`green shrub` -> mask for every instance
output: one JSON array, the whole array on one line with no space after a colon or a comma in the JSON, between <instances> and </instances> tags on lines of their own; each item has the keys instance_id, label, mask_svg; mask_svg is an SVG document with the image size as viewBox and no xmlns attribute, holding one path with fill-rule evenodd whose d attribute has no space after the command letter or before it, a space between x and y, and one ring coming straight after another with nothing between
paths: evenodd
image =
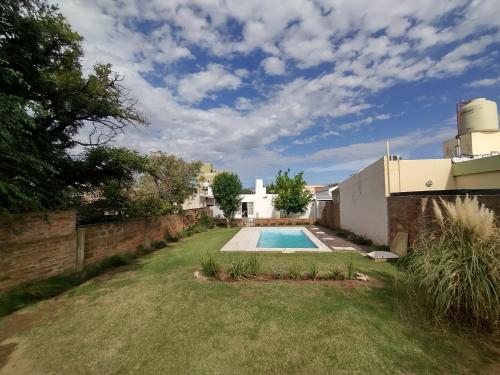
<instances>
[{"instance_id":1,"label":"green shrub","mask_svg":"<svg viewBox=\"0 0 500 375\"><path fill-rule=\"evenodd\" d=\"M179 235L175 235L167 234L165 238L166 241L169 242L178 242L180 239Z\"/></svg>"},{"instance_id":2,"label":"green shrub","mask_svg":"<svg viewBox=\"0 0 500 375\"><path fill-rule=\"evenodd\" d=\"M255 255L248 259L246 263L246 267L245 271L248 275L256 277L259 274L260 270L260 263L258 257Z\"/></svg>"},{"instance_id":3,"label":"green shrub","mask_svg":"<svg viewBox=\"0 0 500 375\"><path fill-rule=\"evenodd\" d=\"M244 261L240 259L239 260L233 261L231 263L228 269L228 273L231 278L237 280L235 279L240 279L245 278L246 274L246 265Z\"/></svg>"},{"instance_id":4,"label":"green shrub","mask_svg":"<svg viewBox=\"0 0 500 375\"><path fill-rule=\"evenodd\" d=\"M493 211L479 205L476 197L472 199L467 196L463 200L457 197L455 203L433 201L436 226L422 234L404 262L408 275L409 290L414 290L436 320L447 320L461 324L494 331L499 329L500 303L500 259L499 255L500 229L495 225Z\"/></svg>"},{"instance_id":5,"label":"green shrub","mask_svg":"<svg viewBox=\"0 0 500 375\"><path fill-rule=\"evenodd\" d=\"M212 217L205 213L202 213L202 214L198 220L198 222L197 224L204 227L208 229L211 229L215 227L215 221Z\"/></svg>"},{"instance_id":6,"label":"green shrub","mask_svg":"<svg viewBox=\"0 0 500 375\"><path fill-rule=\"evenodd\" d=\"M345 280L347 276L345 270L337 266L334 266L330 272L329 277L330 279L335 280Z\"/></svg>"},{"instance_id":7,"label":"green shrub","mask_svg":"<svg viewBox=\"0 0 500 375\"><path fill-rule=\"evenodd\" d=\"M312 263L309 267L309 277L313 280L315 280L317 276L319 271L318 267L316 263Z\"/></svg>"},{"instance_id":8,"label":"green shrub","mask_svg":"<svg viewBox=\"0 0 500 375\"><path fill-rule=\"evenodd\" d=\"M284 279L286 275L286 273L283 266L274 266L271 273L271 277L274 279Z\"/></svg>"},{"instance_id":9,"label":"green shrub","mask_svg":"<svg viewBox=\"0 0 500 375\"><path fill-rule=\"evenodd\" d=\"M220 271L220 267L218 263L216 262L211 254L207 253L202 259L201 262L201 270L204 276L209 277L216 277L219 275Z\"/></svg>"},{"instance_id":10,"label":"green shrub","mask_svg":"<svg viewBox=\"0 0 500 375\"><path fill-rule=\"evenodd\" d=\"M346 279L350 280L354 279L354 275L355 273L352 261L352 259L349 259L346 265Z\"/></svg>"},{"instance_id":11,"label":"green shrub","mask_svg":"<svg viewBox=\"0 0 500 375\"><path fill-rule=\"evenodd\" d=\"M288 271L288 275L290 279L295 280L300 278L300 269L298 265L296 264L292 264L291 266L290 264Z\"/></svg>"},{"instance_id":12,"label":"green shrub","mask_svg":"<svg viewBox=\"0 0 500 375\"><path fill-rule=\"evenodd\" d=\"M156 241L158 242L154 242L153 247L154 249L158 249L165 248L167 245L168 244L164 241Z\"/></svg>"}]
</instances>

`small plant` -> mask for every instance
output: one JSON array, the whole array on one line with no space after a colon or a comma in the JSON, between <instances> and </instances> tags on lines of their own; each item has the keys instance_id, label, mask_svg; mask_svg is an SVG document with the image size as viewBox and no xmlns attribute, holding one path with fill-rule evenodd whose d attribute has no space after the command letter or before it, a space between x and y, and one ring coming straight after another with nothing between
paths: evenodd
<instances>
[{"instance_id":1,"label":"small plant","mask_svg":"<svg viewBox=\"0 0 500 375\"><path fill-rule=\"evenodd\" d=\"M272 269L271 275L273 279L284 279L286 273L283 266L277 266Z\"/></svg>"},{"instance_id":2,"label":"small plant","mask_svg":"<svg viewBox=\"0 0 500 375\"><path fill-rule=\"evenodd\" d=\"M216 262L211 254L207 253L203 259L201 261L201 270L204 276L209 277L216 277L219 275L220 271L220 267Z\"/></svg>"},{"instance_id":3,"label":"small plant","mask_svg":"<svg viewBox=\"0 0 500 375\"><path fill-rule=\"evenodd\" d=\"M167 245L168 244L164 241L158 241L153 243L153 247L154 249L158 249L165 248Z\"/></svg>"},{"instance_id":4,"label":"small plant","mask_svg":"<svg viewBox=\"0 0 500 375\"><path fill-rule=\"evenodd\" d=\"M318 267L316 263L312 263L309 267L309 277L313 280L315 280L319 272Z\"/></svg>"},{"instance_id":5,"label":"small plant","mask_svg":"<svg viewBox=\"0 0 500 375\"><path fill-rule=\"evenodd\" d=\"M330 272L329 277L330 279L335 280L345 280L346 278L346 271L341 268L337 266L334 266Z\"/></svg>"},{"instance_id":6,"label":"small plant","mask_svg":"<svg viewBox=\"0 0 500 375\"><path fill-rule=\"evenodd\" d=\"M245 278L246 274L246 265L244 261L240 260L235 260L237 261L232 261L228 269L228 273L231 278L236 280L239 279Z\"/></svg>"},{"instance_id":7,"label":"small plant","mask_svg":"<svg viewBox=\"0 0 500 375\"><path fill-rule=\"evenodd\" d=\"M259 274L260 270L260 263L258 258L255 254L254 256L250 257L246 263L246 272L248 275L256 277Z\"/></svg>"},{"instance_id":8,"label":"small plant","mask_svg":"<svg viewBox=\"0 0 500 375\"><path fill-rule=\"evenodd\" d=\"M300 277L300 269L298 265L294 264L292 265L290 265L288 269L288 275L290 279L295 280L299 279Z\"/></svg>"},{"instance_id":9,"label":"small plant","mask_svg":"<svg viewBox=\"0 0 500 375\"><path fill-rule=\"evenodd\" d=\"M349 260L346 265L346 279L349 280L353 280L354 278L354 274L355 274L353 265L352 260L353 259L349 259Z\"/></svg>"}]
</instances>

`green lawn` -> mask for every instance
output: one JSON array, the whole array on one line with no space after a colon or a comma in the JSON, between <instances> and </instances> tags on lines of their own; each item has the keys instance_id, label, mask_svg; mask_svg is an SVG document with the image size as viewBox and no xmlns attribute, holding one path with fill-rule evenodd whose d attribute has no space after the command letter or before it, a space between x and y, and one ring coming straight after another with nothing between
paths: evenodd
<instances>
[{"instance_id":1,"label":"green lawn","mask_svg":"<svg viewBox=\"0 0 500 375\"><path fill-rule=\"evenodd\" d=\"M405 312L404 304L394 291L394 279L399 273L391 264L373 262L357 254L258 254L263 267L269 271L274 265L302 264L304 270L315 261L323 271L335 264L345 264L351 256L356 269L380 281L380 286L355 288L296 282L219 282L194 280L193 274L206 251L211 251L224 266L239 255L218 253L219 249L237 230L216 229L195 236L141 259L135 268L116 273L113 278L98 278L71 290L56 301L47 301L25 309L34 314L47 308L47 303L60 306L21 337L23 350L17 354L35 373L76 374L232 374L415 373L484 373L494 371L497 354L493 346L480 339L436 329L426 322L410 319Z\"/></svg>"}]
</instances>

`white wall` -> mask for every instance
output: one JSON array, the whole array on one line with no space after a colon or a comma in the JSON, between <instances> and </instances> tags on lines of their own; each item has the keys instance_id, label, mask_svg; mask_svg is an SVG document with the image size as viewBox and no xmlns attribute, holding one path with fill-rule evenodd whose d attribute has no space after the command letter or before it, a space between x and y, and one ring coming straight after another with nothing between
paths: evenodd
<instances>
[{"instance_id":1,"label":"white wall","mask_svg":"<svg viewBox=\"0 0 500 375\"><path fill-rule=\"evenodd\" d=\"M274 218L279 217L279 212L276 211L273 205L273 199L276 194L268 194L263 184L263 179L256 179L255 194L242 194L240 197L242 198L242 202L250 202L254 204L253 213L252 215L248 214L248 218ZM316 203L314 201L308 208L306 212L298 217L303 218L307 218L311 215L315 215L315 211L311 212L311 206ZM215 218L217 215L223 216L222 211L217 206L213 206L213 214ZM235 218L242 218L242 213L240 208L240 211L236 213Z\"/></svg>"},{"instance_id":2,"label":"white wall","mask_svg":"<svg viewBox=\"0 0 500 375\"><path fill-rule=\"evenodd\" d=\"M386 190L385 158L382 158L339 184L340 203L340 221L342 228L367 237L377 244L388 245L388 224Z\"/></svg>"}]
</instances>

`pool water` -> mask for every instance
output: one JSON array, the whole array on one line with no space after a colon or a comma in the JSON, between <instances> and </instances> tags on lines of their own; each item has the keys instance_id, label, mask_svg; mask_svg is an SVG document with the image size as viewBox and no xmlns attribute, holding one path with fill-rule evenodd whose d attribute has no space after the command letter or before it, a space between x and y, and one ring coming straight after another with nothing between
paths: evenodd
<instances>
[{"instance_id":1,"label":"pool water","mask_svg":"<svg viewBox=\"0 0 500 375\"><path fill-rule=\"evenodd\" d=\"M257 244L257 248L318 248L312 241L302 230L298 229L285 230L275 229L262 229L259 240Z\"/></svg>"}]
</instances>

